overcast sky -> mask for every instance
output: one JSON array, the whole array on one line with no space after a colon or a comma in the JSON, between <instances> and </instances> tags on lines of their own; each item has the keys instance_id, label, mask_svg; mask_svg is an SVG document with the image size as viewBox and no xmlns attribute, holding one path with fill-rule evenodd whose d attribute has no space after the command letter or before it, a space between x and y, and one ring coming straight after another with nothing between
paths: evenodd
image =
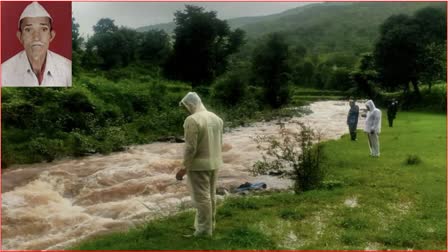
<instances>
[{"instance_id":1,"label":"overcast sky","mask_svg":"<svg viewBox=\"0 0 448 252\"><path fill-rule=\"evenodd\" d=\"M93 31L91 26L95 25L100 18L112 18L117 26L126 26L132 28L136 28L147 25L165 23L173 21L175 11L184 9L185 4L191 4L204 7L206 11L217 11L218 18L223 19L228 19L237 17L258 16L273 14L278 13L293 8L309 4L305 2L72 2L73 15L80 26L80 32L82 36L92 35Z\"/></svg>"}]
</instances>

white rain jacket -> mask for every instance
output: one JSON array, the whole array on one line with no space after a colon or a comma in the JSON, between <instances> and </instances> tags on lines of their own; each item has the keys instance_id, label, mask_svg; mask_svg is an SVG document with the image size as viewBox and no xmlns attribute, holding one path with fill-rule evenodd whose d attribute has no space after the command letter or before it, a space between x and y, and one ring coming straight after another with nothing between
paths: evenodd
<instances>
[{"instance_id":1,"label":"white rain jacket","mask_svg":"<svg viewBox=\"0 0 448 252\"><path fill-rule=\"evenodd\" d=\"M194 92L190 92L181 100L180 104L186 107L191 114L191 115L187 117L183 125L185 138L184 163L185 168L190 171L202 171L217 170L222 164L222 146L223 120L213 113L206 110L199 96Z\"/></svg>"},{"instance_id":2,"label":"white rain jacket","mask_svg":"<svg viewBox=\"0 0 448 252\"><path fill-rule=\"evenodd\" d=\"M374 133L379 134L381 131L381 119L382 115L380 110L376 108L372 100L368 100L365 105L370 109L367 113L364 130L365 132L369 133L374 130Z\"/></svg>"}]
</instances>

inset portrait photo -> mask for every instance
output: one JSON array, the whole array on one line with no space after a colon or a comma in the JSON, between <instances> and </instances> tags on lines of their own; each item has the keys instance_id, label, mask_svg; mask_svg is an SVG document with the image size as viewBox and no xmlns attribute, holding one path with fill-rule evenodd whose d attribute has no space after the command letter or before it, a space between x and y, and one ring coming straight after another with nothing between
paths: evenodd
<instances>
[{"instance_id":1,"label":"inset portrait photo","mask_svg":"<svg viewBox=\"0 0 448 252\"><path fill-rule=\"evenodd\" d=\"M71 2L14 2L7 1L2 2L1 15L2 31L1 84L2 87L68 87L72 85L72 57Z\"/></svg>"}]
</instances>

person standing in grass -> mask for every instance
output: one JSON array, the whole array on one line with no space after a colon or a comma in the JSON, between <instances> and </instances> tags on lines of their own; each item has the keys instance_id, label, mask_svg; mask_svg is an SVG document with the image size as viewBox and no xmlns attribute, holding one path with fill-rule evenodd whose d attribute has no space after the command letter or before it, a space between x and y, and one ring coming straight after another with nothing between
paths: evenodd
<instances>
[{"instance_id":1,"label":"person standing in grass","mask_svg":"<svg viewBox=\"0 0 448 252\"><path fill-rule=\"evenodd\" d=\"M356 141L357 139L356 131L358 122L359 111L359 107L356 105L354 100L350 100L349 102L350 108L347 118L347 125L348 125L351 138L352 141Z\"/></svg>"},{"instance_id":2,"label":"person standing in grass","mask_svg":"<svg viewBox=\"0 0 448 252\"><path fill-rule=\"evenodd\" d=\"M368 111L367 113L365 125L364 130L367 133L369 146L370 150L370 155L374 157L378 157L380 156L380 152L379 135L381 131L381 111L377 108L375 106L372 100L368 100L366 103L366 107Z\"/></svg>"},{"instance_id":3,"label":"person standing in grass","mask_svg":"<svg viewBox=\"0 0 448 252\"><path fill-rule=\"evenodd\" d=\"M222 146L223 120L213 113L206 110L199 96L194 92L189 92L181 101L179 105L185 107L191 115L186 118L184 124L185 147L184 152L184 168L179 171L176 175L177 180L182 180L185 174L187 174L189 188L192 200L195 207L197 209L195 219L195 231L193 235L186 235L186 237L195 236L211 236L213 232L215 225L216 203L215 199L217 175L219 169L222 164Z\"/></svg>"},{"instance_id":4,"label":"person standing in grass","mask_svg":"<svg viewBox=\"0 0 448 252\"><path fill-rule=\"evenodd\" d=\"M387 108L387 115L388 119L389 127L393 127L393 121L396 117L397 112L398 108L398 102L394 100L392 100L389 104Z\"/></svg>"}]
</instances>

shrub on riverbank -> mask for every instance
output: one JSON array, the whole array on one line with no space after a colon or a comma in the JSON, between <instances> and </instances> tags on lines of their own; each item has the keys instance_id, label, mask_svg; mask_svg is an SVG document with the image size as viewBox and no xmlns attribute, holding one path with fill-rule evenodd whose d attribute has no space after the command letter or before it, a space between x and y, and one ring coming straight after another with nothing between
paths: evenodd
<instances>
[{"instance_id":1,"label":"shrub on riverbank","mask_svg":"<svg viewBox=\"0 0 448 252\"><path fill-rule=\"evenodd\" d=\"M325 172L322 165L323 156L319 133L301 122L297 122L297 131L291 132L291 129L286 129L282 123L280 126L279 133L279 137L273 136L257 136L255 139L258 148L262 153L262 160L255 163L252 170L253 175L268 175L273 173L286 176L294 181L294 189L295 193L300 193L320 187L325 176Z\"/></svg>"}]
</instances>

